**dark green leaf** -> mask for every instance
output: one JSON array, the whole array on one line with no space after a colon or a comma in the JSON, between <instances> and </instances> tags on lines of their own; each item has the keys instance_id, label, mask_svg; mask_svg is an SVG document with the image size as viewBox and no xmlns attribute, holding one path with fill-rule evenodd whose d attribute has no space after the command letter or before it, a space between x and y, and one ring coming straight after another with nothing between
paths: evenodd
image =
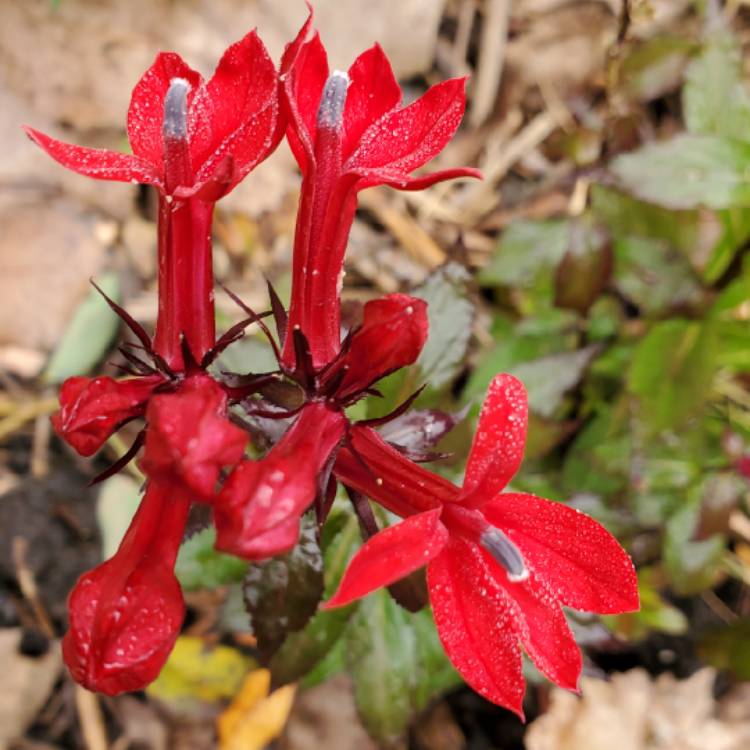
<instances>
[{"instance_id":1,"label":"dark green leaf","mask_svg":"<svg viewBox=\"0 0 750 750\"><path fill-rule=\"evenodd\" d=\"M290 634L271 660L269 666L272 672L274 684L283 684L295 681L309 672L324 659L340 638L352 614L358 605L356 603L347 607L317 612L302 630ZM334 592L349 560L356 550L360 539L359 525L353 514L336 513L327 520L322 541L324 560L325 596L330 597Z\"/></svg>"},{"instance_id":2,"label":"dark green leaf","mask_svg":"<svg viewBox=\"0 0 750 750\"><path fill-rule=\"evenodd\" d=\"M250 565L247 570L243 584L243 592L246 608L250 616L252 628L257 640L261 660L266 664L281 645L288 634L302 629L315 612L323 593L323 558L316 536L317 526L314 520L307 516L303 519L298 543L288 554Z\"/></svg>"},{"instance_id":3,"label":"dark green leaf","mask_svg":"<svg viewBox=\"0 0 750 750\"><path fill-rule=\"evenodd\" d=\"M611 170L623 187L637 197L668 208L689 209L701 206L717 209L723 209L750 205L750 179L747 174L750 163L750 145L715 136L682 134L666 141L647 144L635 152L617 157L611 164Z\"/></svg>"}]
</instances>

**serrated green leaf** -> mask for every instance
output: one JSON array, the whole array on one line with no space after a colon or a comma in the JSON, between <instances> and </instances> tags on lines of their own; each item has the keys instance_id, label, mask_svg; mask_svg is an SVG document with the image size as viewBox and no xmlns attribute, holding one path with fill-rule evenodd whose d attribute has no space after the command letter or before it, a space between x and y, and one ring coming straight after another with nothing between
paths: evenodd
<instances>
[{"instance_id":1,"label":"serrated green leaf","mask_svg":"<svg viewBox=\"0 0 750 750\"><path fill-rule=\"evenodd\" d=\"M668 428L678 428L686 418L696 413L707 399L716 368L717 339L716 328L711 322L701 322L673 319L655 325L637 347L628 376L628 388L640 401L642 418L652 432Z\"/></svg>"},{"instance_id":2,"label":"serrated green leaf","mask_svg":"<svg viewBox=\"0 0 750 750\"><path fill-rule=\"evenodd\" d=\"M176 562L175 573L184 590L194 590L202 588L212 588L241 581L247 569L247 563L239 558L219 552L214 549L216 534L214 527L210 527L195 534L182 545Z\"/></svg>"},{"instance_id":3,"label":"serrated green leaf","mask_svg":"<svg viewBox=\"0 0 750 750\"><path fill-rule=\"evenodd\" d=\"M450 263L435 271L413 294L428 302L429 333L427 341L417 361L421 382L428 382L434 390L448 384L461 370L470 339L475 307L469 298L467 286L469 274L463 267L455 263Z\"/></svg>"},{"instance_id":4,"label":"serrated green leaf","mask_svg":"<svg viewBox=\"0 0 750 750\"><path fill-rule=\"evenodd\" d=\"M243 583L243 592L246 608L250 616L253 631L258 641L258 646L262 662L267 663L289 634L303 628L315 612L323 593L323 557L317 541L317 525L314 519L306 515L301 526L299 541L289 553L250 565L247 570Z\"/></svg>"},{"instance_id":5,"label":"serrated green leaf","mask_svg":"<svg viewBox=\"0 0 750 750\"><path fill-rule=\"evenodd\" d=\"M440 644L429 609L412 615L399 607L383 589L363 599L346 632L346 653L349 670L354 682L355 698L360 715L366 728L374 739L386 746L395 742L402 736L413 717L436 695L461 682L460 678L450 664Z\"/></svg>"},{"instance_id":6,"label":"serrated green leaf","mask_svg":"<svg viewBox=\"0 0 750 750\"><path fill-rule=\"evenodd\" d=\"M87 374L107 353L117 333L119 326L119 319L96 289L92 289L76 310L51 358L43 375L44 382L57 384L72 376ZM115 301L119 301L120 287L117 273L106 273L98 280L98 284L104 293Z\"/></svg>"},{"instance_id":7,"label":"serrated green leaf","mask_svg":"<svg viewBox=\"0 0 750 750\"><path fill-rule=\"evenodd\" d=\"M740 206L750 206L750 145L718 136L683 134L666 141L647 144L635 152L619 156L610 165L611 171L625 189L638 198L669 208L690 209L702 206L717 209L725 209Z\"/></svg>"}]
</instances>

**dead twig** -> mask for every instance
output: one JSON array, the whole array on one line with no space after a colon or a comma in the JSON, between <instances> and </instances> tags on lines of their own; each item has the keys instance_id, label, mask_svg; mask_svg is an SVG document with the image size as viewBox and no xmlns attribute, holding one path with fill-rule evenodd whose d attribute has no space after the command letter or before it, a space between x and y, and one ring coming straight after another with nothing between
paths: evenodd
<instances>
[{"instance_id":1,"label":"dead twig","mask_svg":"<svg viewBox=\"0 0 750 750\"><path fill-rule=\"evenodd\" d=\"M480 48L479 60L472 100L469 121L475 128L485 122L493 110L501 80L507 42L511 0L486 0Z\"/></svg>"},{"instance_id":2,"label":"dead twig","mask_svg":"<svg viewBox=\"0 0 750 750\"><path fill-rule=\"evenodd\" d=\"M34 575L27 562L28 540L20 536L15 536L12 541L12 555L18 584L24 598L31 607L38 626L43 633L50 639L55 639L54 626L39 596Z\"/></svg>"},{"instance_id":3,"label":"dead twig","mask_svg":"<svg viewBox=\"0 0 750 750\"><path fill-rule=\"evenodd\" d=\"M107 750L108 742L104 719L99 700L97 695L88 691L81 686L75 685L75 700L78 717L83 735L86 750Z\"/></svg>"}]
</instances>

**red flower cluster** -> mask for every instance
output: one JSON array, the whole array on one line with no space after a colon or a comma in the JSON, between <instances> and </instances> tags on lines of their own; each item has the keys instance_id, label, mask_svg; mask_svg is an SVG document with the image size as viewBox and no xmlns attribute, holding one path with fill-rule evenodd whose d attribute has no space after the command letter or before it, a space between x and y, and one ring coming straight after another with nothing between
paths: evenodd
<instances>
[{"instance_id":1,"label":"red flower cluster","mask_svg":"<svg viewBox=\"0 0 750 750\"><path fill-rule=\"evenodd\" d=\"M474 169L457 169L417 176L411 174L439 153L458 129L465 105L463 79L438 84L409 106L401 106L401 92L387 59L378 45L360 55L347 72L329 72L325 50L309 18L275 69L255 31L228 49L208 83L173 53L161 54L134 89L127 124L133 155L71 146L29 129L29 136L63 165L89 177L152 184L159 192L159 306L154 340L124 311L110 301L140 342L122 347L128 379L73 378L64 383L53 424L57 433L82 455L92 455L122 424L141 418L146 424L128 454L104 474L108 475L137 455L148 482L142 503L115 556L80 578L70 597L70 628L64 640L65 661L76 679L88 688L111 694L143 687L157 676L180 630L185 608L173 567L192 503L211 506L220 549L253 561L288 551L297 543L301 516L312 508L323 525L340 483L349 490L364 527L373 525L357 495L364 494L404 520L372 536L354 558L329 606L340 606L427 565L430 596L440 637L450 658L469 684L493 701L521 713L523 690L519 643L554 683L575 689L582 661L560 605L598 612L622 612L638 607L635 575L629 557L600 525L564 505L504 490L522 461L526 427L526 392L517 380L500 374L492 383L479 422L462 489L416 464L432 457L427 449L453 424L446 417L419 448L407 448L397 434L422 429L422 415L407 412L411 399L385 418L352 424L345 409L364 397L377 396L376 381L416 360L429 334L426 304L420 299L397 293L366 303L359 323L341 334L340 296L344 253L360 190L380 184L413 191L449 178L479 176ZM214 317L211 236L213 206L275 148L285 134L303 175L294 247L291 304L287 312L270 289L276 338L259 316L237 299L247 316L217 340ZM209 364L253 322L264 330L277 355L278 371L256 375L209 374ZM245 457L248 432L271 446L259 461ZM245 417L230 420L229 405L237 405Z\"/></svg>"}]
</instances>

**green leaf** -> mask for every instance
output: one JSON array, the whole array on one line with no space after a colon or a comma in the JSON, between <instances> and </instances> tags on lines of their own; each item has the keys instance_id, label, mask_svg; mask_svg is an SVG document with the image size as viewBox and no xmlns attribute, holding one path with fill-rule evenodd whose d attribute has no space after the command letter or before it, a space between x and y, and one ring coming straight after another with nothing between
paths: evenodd
<instances>
[{"instance_id":1,"label":"green leaf","mask_svg":"<svg viewBox=\"0 0 750 750\"><path fill-rule=\"evenodd\" d=\"M704 323L675 319L657 323L637 347L628 376L628 388L640 401L642 418L653 432L668 428L677 428L690 416L696 413L707 399L716 368L717 335L715 326L708 322Z\"/></svg>"},{"instance_id":2,"label":"green leaf","mask_svg":"<svg viewBox=\"0 0 750 750\"><path fill-rule=\"evenodd\" d=\"M581 430L567 453L563 468L563 487L566 494L581 493L589 493L595 496L611 496L625 489L628 484L632 445L632 436L629 428L627 411L620 404L616 407L608 407L603 410Z\"/></svg>"},{"instance_id":3,"label":"green leaf","mask_svg":"<svg viewBox=\"0 0 750 750\"><path fill-rule=\"evenodd\" d=\"M127 530L134 515L140 503L141 497L139 484L132 478L126 474L117 474L102 482L97 501L96 516L102 539L102 552L104 560L110 558L116 551Z\"/></svg>"},{"instance_id":4,"label":"green leaf","mask_svg":"<svg viewBox=\"0 0 750 750\"><path fill-rule=\"evenodd\" d=\"M750 145L715 136L683 134L666 141L647 144L635 152L619 156L611 164L610 169L623 186L636 197L668 208L689 209L704 206L716 209L723 209L750 205Z\"/></svg>"},{"instance_id":5,"label":"green leaf","mask_svg":"<svg viewBox=\"0 0 750 750\"><path fill-rule=\"evenodd\" d=\"M702 277L708 283L716 283L728 269L740 250L744 249L750 237L750 210L746 208L737 208L718 212L717 217L722 231L719 239L712 250L708 260L702 270Z\"/></svg>"},{"instance_id":6,"label":"green leaf","mask_svg":"<svg viewBox=\"0 0 750 750\"><path fill-rule=\"evenodd\" d=\"M72 376L87 374L107 353L117 333L119 326L119 319L96 289L92 289L76 310L51 358L43 377L46 382L56 384ZM104 293L115 301L119 301L120 287L118 276L114 273L107 273L99 279L98 284Z\"/></svg>"},{"instance_id":7,"label":"green leaf","mask_svg":"<svg viewBox=\"0 0 750 750\"><path fill-rule=\"evenodd\" d=\"M303 520L298 544L287 554L248 566L243 585L243 591L246 608L250 616L253 631L258 641L258 646L262 662L266 664L281 645L288 634L302 629L315 612L323 593L323 557L317 541L317 523L307 515Z\"/></svg>"},{"instance_id":8,"label":"green leaf","mask_svg":"<svg viewBox=\"0 0 750 750\"><path fill-rule=\"evenodd\" d=\"M554 309L548 309L534 316L523 320L515 325L509 325L505 331L494 331L495 347L482 354L470 378L465 391L467 397L483 396L492 378L500 372L506 372L521 364L574 349L578 338L576 332L577 316L571 312Z\"/></svg>"},{"instance_id":9,"label":"green leaf","mask_svg":"<svg viewBox=\"0 0 750 750\"><path fill-rule=\"evenodd\" d=\"M693 307L701 301L703 292L689 264L683 255L662 241L635 237L629 237L615 242L615 266L614 279L617 290L648 316L657 316L676 308Z\"/></svg>"},{"instance_id":10,"label":"green leaf","mask_svg":"<svg viewBox=\"0 0 750 750\"><path fill-rule=\"evenodd\" d=\"M424 284L413 291L414 296L422 298L428 303L429 336L417 362L421 382L428 382L434 390L449 383L461 371L469 343L474 315L474 306L469 297L467 285L470 276L463 267L455 263L450 263L435 271Z\"/></svg>"},{"instance_id":11,"label":"green leaf","mask_svg":"<svg viewBox=\"0 0 750 750\"><path fill-rule=\"evenodd\" d=\"M499 285L513 287L530 287L539 271L554 269L565 254L569 243L569 222L565 220L548 220L546 221L515 221L504 231L498 244L491 262L478 274L480 283L486 285Z\"/></svg>"},{"instance_id":12,"label":"green leaf","mask_svg":"<svg viewBox=\"0 0 750 750\"><path fill-rule=\"evenodd\" d=\"M348 607L318 611L302 630L290 634L271 660L269 666L272 672L274 684L278 685L296 681L307 674L323 660L339 640L350 618L358 606L356 602ZM325 597L332 596L348 563L358 546L360 535L358 523L353 514L340 512L329 517L324 529L322 543L324 559Z\"/></svg>"},{"instance_id":13,"label":"green leaf","mask_svg":"<svg viewBox=\"0 0 750 750\"><path fill-rule=\"evenodd\" d=\"M716 135L750 142L750 95L743 81L742 50L736 39L726 32L721 32L709 38L702 52L689 66L683 91L683 109L686 127L693 133L703 135Z\"/></svg>"},{"instance_id":14,"label":"green leaf","mask_svg":"<svg viewBox=\"0 0 750 750\"><path fill-rule=\"evenodd\" d=\"M591 213L618 239L637 237L663 240L668 246L680 249L687 257L695 254L694 249L700 239L701 221L700 211L694 210L675 211L641 201L621 191L595 184L591 190Z\"/></svg>"},{"instance_id":15,"label":"green leaf","mask_svg":"<svg viewBox=\"0 0 750 750\"><path fill-rule=\"evenodd\" d=\"M384 590L379 590L362 601L346 632L346 654L350 673L354 681L355 698L360 715L366 728L374 739L386 746L394 743L402 736L413 717L424 708L431 698L461 682L460 678L449 663L440 644L429 609L412 615L399 607Z\"/></svg>"},{"instance_id":16,"label":"green leaf","mask_svg":"<svg viewBox=\"0 0 750 750\"><path fill-rule=\"evenodd\" d=\"M508 372L523 382L528 392L529 408L537 415L548 418L552 417L562 402L564 395L579 383L587 367L598 350L597 346L590 346L577 351L557 353L528 362L522 363L509 368Z\"/></svg>"},{"instance_id":17,"label":"green leaf","mask_svg":"<svg viewBox=\"0 0 750 750\"><path fill-rule=\"evenodd\" d=\"M239 558L219 552L214 549L216 535L214 527L210 527L195 534L182 545L176 562L175 573L183 588L188 591L203 588L212 588L241 581L247 569L247 563Z\"/></svg>"}]
</instances>

